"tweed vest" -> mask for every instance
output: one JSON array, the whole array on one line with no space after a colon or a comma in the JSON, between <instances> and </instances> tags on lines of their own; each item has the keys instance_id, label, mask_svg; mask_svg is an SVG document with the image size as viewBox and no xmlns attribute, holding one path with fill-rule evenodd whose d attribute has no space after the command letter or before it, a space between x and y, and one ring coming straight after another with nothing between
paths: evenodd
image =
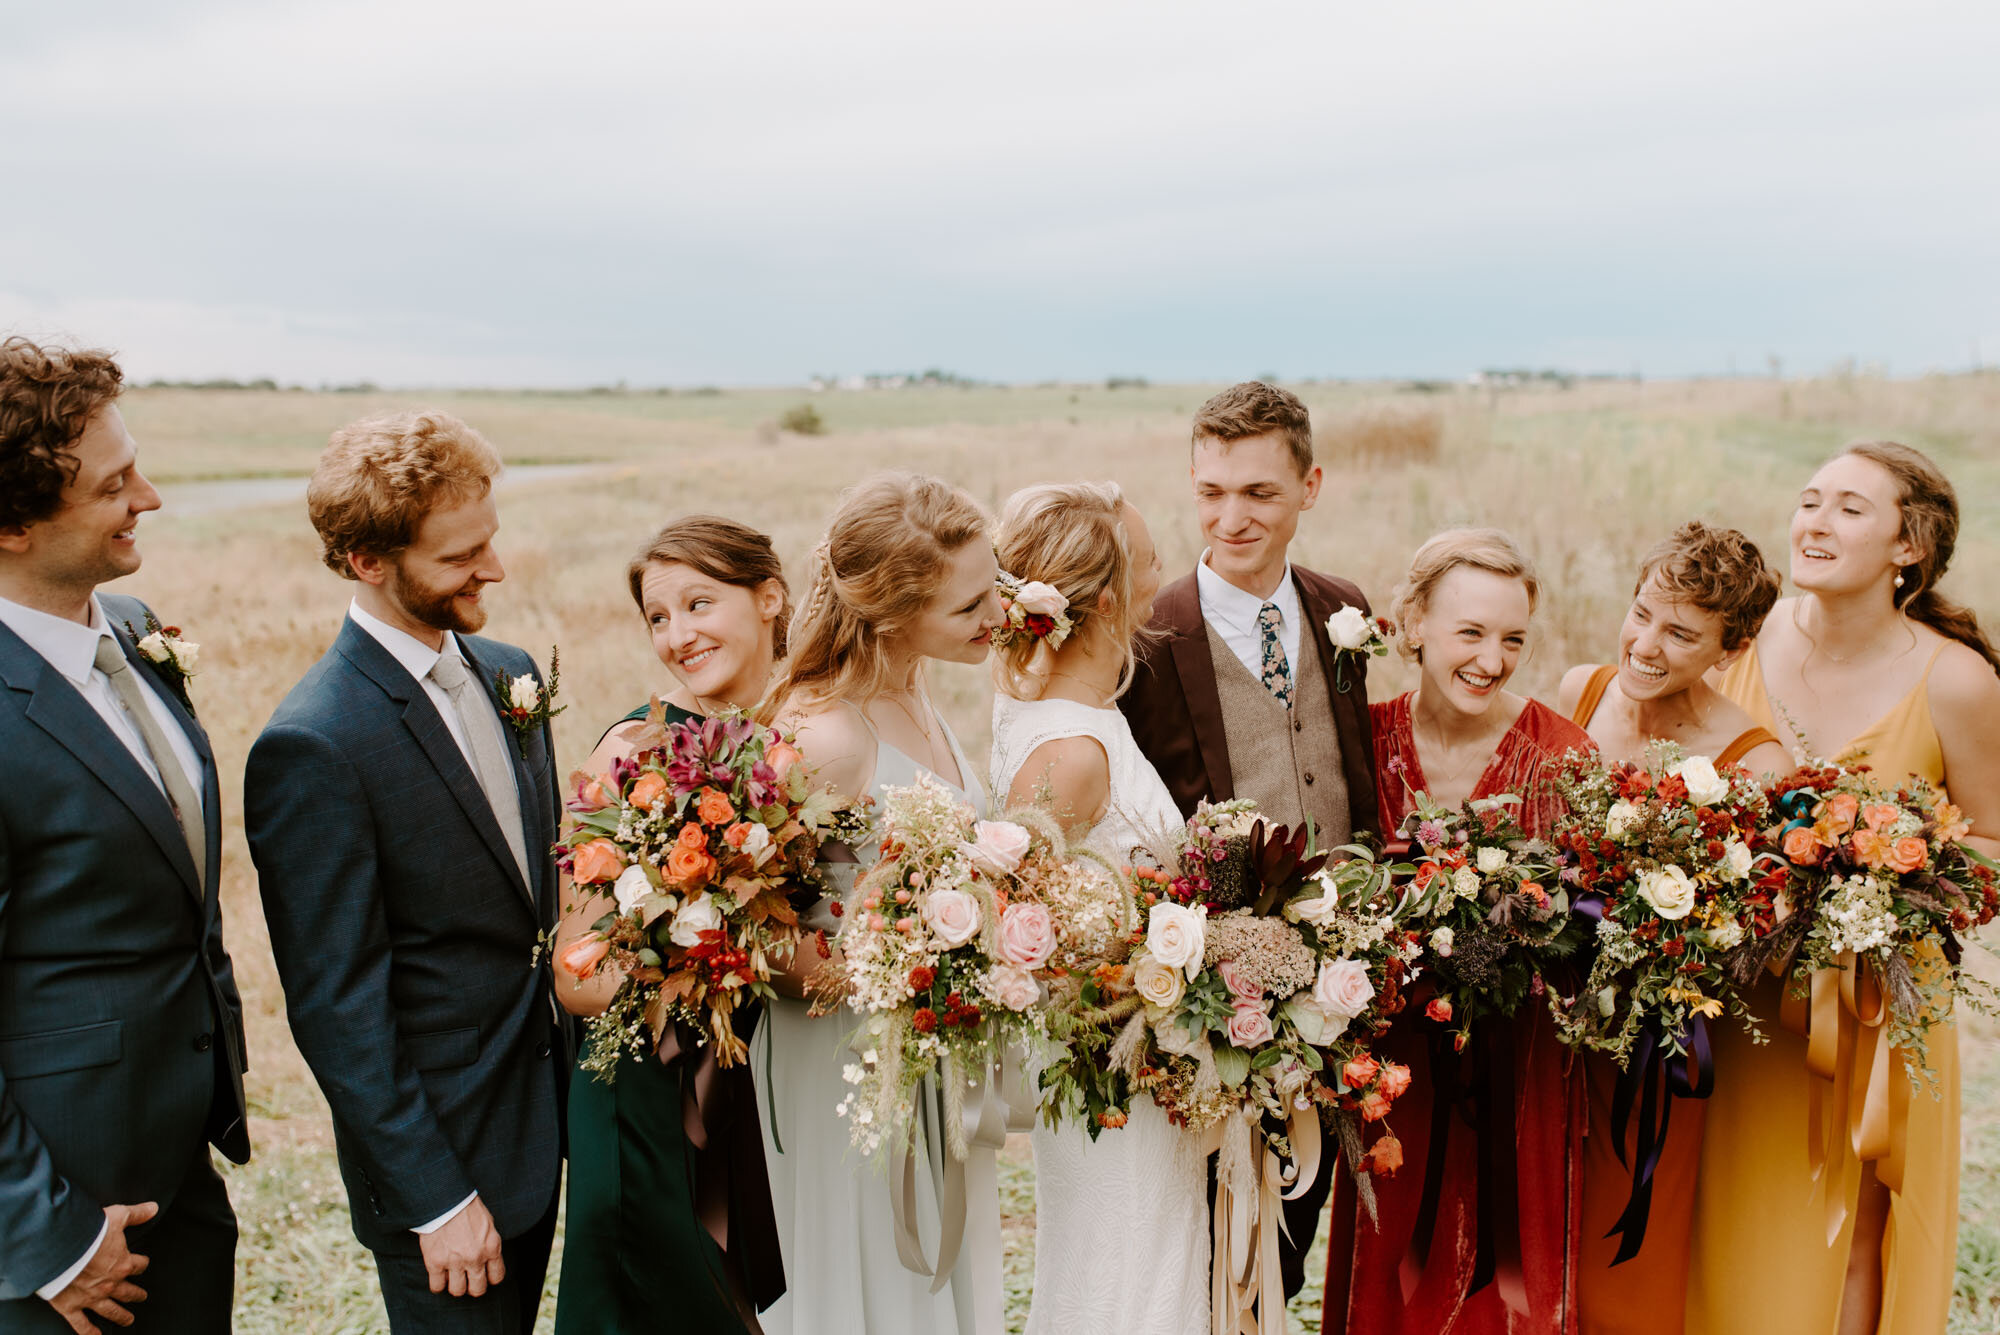
<instances>
[{"instance_id":1,"label":"tweed vest","mask_svg":"<svg viewBox=\"0 0 2000 1335\"><path fill-rule=\"evenodd\" d=\"M1214 664L1235 797L1252 799L1272 821L1295 828L1308 817L1313 823L1317 847L1325 849L1347 842L1351 836L1350 809L1339 738L1326 678L1313 635L1301 636L1299 663L1294 665L1294 703L1289 711L1243 664L1211 625L1206 627L1210 654Z\"/></svg>"}]
</instances>

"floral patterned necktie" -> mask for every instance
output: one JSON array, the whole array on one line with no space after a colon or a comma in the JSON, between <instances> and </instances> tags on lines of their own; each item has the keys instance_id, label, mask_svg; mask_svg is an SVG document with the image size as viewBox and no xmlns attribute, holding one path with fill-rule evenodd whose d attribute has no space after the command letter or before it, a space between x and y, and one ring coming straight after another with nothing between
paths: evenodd
<instances>
[{"instance_id":1,"label":"floral patterned necktie","mask_svg":"<svg viewBox=\"0 0 2000 1335\"><path fill-rule=\"evenodd\" d=\"M1290 666L1280 636L1282 614L1275 604L1266 602L1259 608L1258 621L1261 634L1261 682L1288 710L1293 702L1293 681Z\"/></svg>"}]
</instances>

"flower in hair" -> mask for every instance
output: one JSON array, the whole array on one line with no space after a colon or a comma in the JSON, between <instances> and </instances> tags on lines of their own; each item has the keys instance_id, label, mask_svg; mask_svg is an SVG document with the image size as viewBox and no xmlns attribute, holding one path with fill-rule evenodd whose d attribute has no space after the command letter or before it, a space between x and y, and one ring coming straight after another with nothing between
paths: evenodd
<instances>
[{"instance_id":1,"label":"flower in hair","mask_svg":"<svg viewBox=\"0 0 2000 1335\"><path fill-rule=\"evenodd\" d=\"M1002 571L996 579L996 588L1007 623L993 632L996 647L1005 648L1024 639L1043 643L1053 650L1061 647L1081 620L1081 613L1070 613L1068 599L1053 586L1041 581L1024 581Z\"/></svg>"}]
</instances>

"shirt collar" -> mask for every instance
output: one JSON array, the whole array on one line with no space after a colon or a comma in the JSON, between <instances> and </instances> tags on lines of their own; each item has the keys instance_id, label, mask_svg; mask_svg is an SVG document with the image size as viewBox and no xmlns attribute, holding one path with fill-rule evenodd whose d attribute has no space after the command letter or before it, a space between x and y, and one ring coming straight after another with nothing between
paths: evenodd
<instances>
[{"instance_id":1,"label":"shirt collar","mask_svg":"<svg viewBox=\"0 0 2000 1335\"><path fill-rule=\"evenodd\" d=\"M374 638L420 683L426 679L439 659L448 654L464 662L464 656L453 632L445 631L442 650L432 648L405 631L390 625L369 613L356 600L350 603L349 615L355 624Z\"/></svg>"},{"instance_id":2,"label":"shirt collar","mask_svg":"<svg viewBox=\"0 0 2000 1335\"><path fill-rule=\"evenodd\" d=\"M95 666L98 640L114 635L94 593L89 600L90 624L86 625L0 598L0 622L4 624L68 679L80 687L88 683Z\"/></svg>"},{"instance_id":3,"label":"shirt collar","mask_svg":"<svg viewBox=\"0 0 2000 1335\"><path fill-rule=\"evenodd\" d=\"M1198 591L1203 608L1230 624L1248 629L1256 626L1259 612L1266 600L1277 607L1286 625L1296 625L1301 614L1297 590L1289 561L1277 588L1268 600L1260 598L1234 585L1212 570L1208 563L1209 552L1205 549L1196 568Z\"/></svg>"}]
</instances>

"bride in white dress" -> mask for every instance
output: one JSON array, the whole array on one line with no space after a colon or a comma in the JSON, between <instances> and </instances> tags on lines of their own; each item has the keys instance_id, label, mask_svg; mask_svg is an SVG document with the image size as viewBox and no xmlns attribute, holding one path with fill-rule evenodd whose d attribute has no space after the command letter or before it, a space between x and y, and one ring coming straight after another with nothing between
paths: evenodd
<instances>
[{"instance_id":1,"label":"bride in white dress","mask_svg":"<svg viewBox=\"0 0 2000 1335\"><path fill-rule=\"evenodd\" d=\"M985 809L979 778L922 691L921 667L927 657L976 664L988 655L992 632L1001 622L987 518L970 497L936 478L887 473L848 491L810 562L807 592L791 628L786 675L774 689L780 725L791 729L816 781L846 798L913 783L921 773L933 775ZM851 1010L814 1018L802 999L770 1002L752 1043L751 1064L762 1098L764 1145L788 1291L758 1318L765 1335L997 1335L1003 1330L1002 1250L994 1144L975 1145L964 1168L966 1220L956 1262L940 1289L900 1259L888 1174L850 1148L849 1125L835 1110L850 1088L842 1078L857 1022ZM940 1152L934 1135L919 1140L930 1171L915 1174L914 1243L928 1262L938 1261ZM838 924L824 899L802 920L831 936ZM792 966L791 995L821 962L807 957Z\"/></svg>"},{"instance_id":2,"label":"bride in white dress","mask_svg":"<svg viewBox=\"0 0 2000 1335\"><path fill-rule=\"evenodd\" d=\"M1017 578L1049 585L1066 597L1079 624L1059 649L1020 633L1000 652L993 722L993 785L1010 806L1052 797L1059 817L1074 830L1087 827L1086 846L1116 864L1132 862L1133 850L1180 823L1177 807L1113 702L1130 679L1134 632L1149 619L1161 569L1146 524L1112 483L1038 485L1009 499L997 541L1001 563ZM1038 1121L1032 1136L1036 1167L1036 1263L1028 1335L1202 1335L1209 1326L1210 1237L1205 1160L1193 1140L1142 1094L1123 1128L1101 1130L1095 1140L1076 1122L1052 1131Z\"/></svg>"}]
</instances>

